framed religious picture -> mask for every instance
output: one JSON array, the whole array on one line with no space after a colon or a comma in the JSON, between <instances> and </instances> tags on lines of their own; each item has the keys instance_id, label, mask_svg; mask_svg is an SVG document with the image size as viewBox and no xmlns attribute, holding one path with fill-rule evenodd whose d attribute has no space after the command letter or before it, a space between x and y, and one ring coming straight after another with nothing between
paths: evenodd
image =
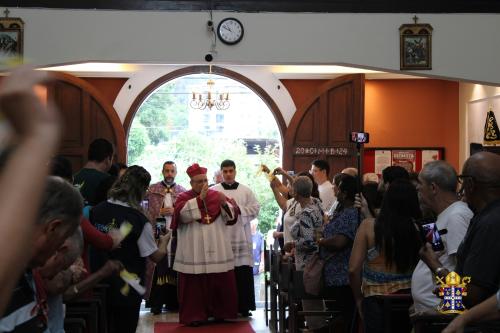
<instances>
[{"instance_id":1,"label":"framed religious picture","mask_svg":"<svg viewBox=\"0 0 500 333\"><path fill-rule=\"evenodd\" d=\"M415 15L414 19L415 23L413 24L404 24L399 28L400 36L400 70L428 70L432 69L432 33L433 29L431 25L427 24L417 24L418 19Z\"/></svg>"},{"instance_id":2,"label":"framed religious picture","mask_svg":"<svg viewBox=\"0 0 500 333\"><path fill-rule=\"evenodd\" d=\"M6 61L6 60L14 58L22 58L23 52L23 40L24 22L19 18L14 18L8 17L8 11L5 17L0 18L0 62Z\"/></svg>"}]
</instances>

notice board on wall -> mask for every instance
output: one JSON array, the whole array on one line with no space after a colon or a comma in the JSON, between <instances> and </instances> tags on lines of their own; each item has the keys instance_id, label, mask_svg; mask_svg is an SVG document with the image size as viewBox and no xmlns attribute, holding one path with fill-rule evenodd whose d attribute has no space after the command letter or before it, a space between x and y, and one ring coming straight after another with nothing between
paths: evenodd
<instances>
[{"instance_id":1,"label":"notice board on wall","mask_svg":"<svg viewBox=\"0 0 500 333\"><path fill-rule=\"evenodd\" d=\"M363 173L372 172L380 175L383 169L388 166L395 165L402 166L410 172L419 172L426 163L435 160L443 160L445 151L444 147L424 147L426 148L406 147L402 148L398 147L392 147L388 148L365 148L363 156Z\"/></svg>"}]
</instances>

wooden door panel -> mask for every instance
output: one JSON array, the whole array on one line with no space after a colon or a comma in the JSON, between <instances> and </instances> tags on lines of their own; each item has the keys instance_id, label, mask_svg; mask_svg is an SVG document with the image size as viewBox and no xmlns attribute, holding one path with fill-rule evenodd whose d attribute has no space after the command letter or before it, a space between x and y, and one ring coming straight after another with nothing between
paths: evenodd
<instances>
[{"instance_id":1,"label":"wooden door panel","mask_svg":"<svg viewBox=\"0 0 500 333\"><path fill-rule=\"evenodd\" d=\"M71 154L70 152L66 152L64 155L65 157L69 159L72 165L73 171L74 172L75 172L82 168L85 163L85 159L84 157L85 155L80 152L81 153Z\"/></svg>"},{"instance_id":2,"label":"wooden door panel","mask_svg":"<svg viewBox=\"0 0 500 333\"><path fill-rule=\"evenodd\" d=\"M92 99L90 104L91 106L91 113L93 116L92 118L96 120L91 124L93 130L94 136L97 137L104 138L112 142L116 142L115 131L106 114L102 111L102 107L97 103L95 99Z\"/></svg>"},{"instance_id":3,"label":"wooden door panel","mask_svg":"<svg viewBox=\"0 0 500 333\"><path fill-rule=\"evenodd\" d=\"M65 147L78 147L82 145L84 141L83 134L85 130L86 124L84 120L84 113L82 99L82 92L80 88L60 81L54 84L54 94L55 102L59 109L64 111L62 115L65 126L64 127L62 138L62 145Z\"/></svg>"},{"instance_id":4,"label":"wooden door panel","mask_svg":"<svg viewBox=\"0 0 500 333\"><path fill-rule=\"evenodd\" d=\"M332 145L345 142L348 134L347 130L351 127L351 117L352 103L349 103L349 97L353 93L345 85L335 90L328 93L329 108L328 117L328 124L342 124L342 126L329 126L327 144Z\"/></svg>"},{"instance_id":5,"label":"wooden door panel","mask_svg":"<svg viewBox=\"0 0 500 333\"><path fill-rule=\"evenodd\" d=\"M126 162L126 153L125 132L117 114L110 102L103 98L95 88L85 81L71 75L58 73L53 73L56 82L47 86L47 98L52 100L58 107L61 112L64 123L64 132L59 153L69 159L72 163L73 171L76 172L84 165L87 160L88 145L95 139L100 138L106 138L115 145L115 160L122 162Z\"/></svg>"},{"instance_id":6,"label":"wooden door panel","mask_svg":"<svg viewBox=\"0 0 500 333\"><path fill-rule=\"evenodd\" d=\"M310 112L303 117L300 124L300 131L297 132L296 138L296 142L303 145L310 144L314 143L314 129L317 128L316 118L317 110L319 110L319 100L311 106L311 110L314 112Z\"/></svg>"},{"instance_id":7,"label":"wooden door panel","mask_svg":"<svg viewBox=\"0 0 500 333\"><path fill-rule=\"evenodd\" d=\"M311 160L308 156L304 156L302 157L297 157L295 160L294 168L293 170L295 173L306 172L310 170L311 168Z\"/></svg>"},{"instance_id":8,"label":"wooden door panel","mask_svg":"<svg viewBox=\"0 0 500 333\"><path fill-rule=\"evenodd\" d=\"M351 131L363 131L364 105L364 75L358 75L348 75L331 80L321 87L316 95L310 97L308 101L295 112L286 133L284 147L284 168L298 172L310 169L311 162L315 159L326 159L330 164L331 176L346 167L356 166L356 146L348 140Z\"/></svg>"}]
</instances>

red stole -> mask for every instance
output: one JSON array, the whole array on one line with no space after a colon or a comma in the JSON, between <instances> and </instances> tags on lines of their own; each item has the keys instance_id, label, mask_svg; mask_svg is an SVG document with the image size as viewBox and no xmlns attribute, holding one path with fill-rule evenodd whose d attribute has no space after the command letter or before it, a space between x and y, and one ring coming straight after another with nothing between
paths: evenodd
<instances>
[{"instance_id":1,"label":"red stole","mask_svg":"<svg viewBox=\"0 0 500 333\"><path fill-rule=\"evenodd\" d=\"M180 213L183 208L188 201L194 198L196 198L201 214L201 218L196 221L202 224L209 224L214 222L219 216L221 212L220 201L220 195L223 195L223 193L209 189L208 190L207 195L205 199L205 206L199 196L199 194L191 190L181 193L177 196L174 206L174 213L173 218L171 224L171 229L173 230L177 229L180 223ZM209 219L206 219L208 215Z\"/></svg>"},{"instance_id":2,"label":"red stole","mask_svg":"<svg viewBox=\"0 0 500 333\"><path fill-rule=\"evenodd\" d=\"M33 269L32 272L33 281L35 286L35 291L36 305L31 311L31 315L36 315L41 322L47 325L48 317L48 312L49 310L47 300L47 294L44 282L42 277L37 269Z\"/></svg>"}]
</instances>

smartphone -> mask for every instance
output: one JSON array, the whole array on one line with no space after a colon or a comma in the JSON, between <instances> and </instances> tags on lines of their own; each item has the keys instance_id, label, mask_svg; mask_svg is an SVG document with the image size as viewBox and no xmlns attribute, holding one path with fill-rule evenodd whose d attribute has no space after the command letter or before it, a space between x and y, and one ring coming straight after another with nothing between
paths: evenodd
<instances>
[{"instance_id":1,"label":"smartphone","mask_svg":"<svg viewBox=\"0 0 500 333\"><path fill-rule=\"evenodd\" d=\"M369 143L369 133L365 132L351 132L350 141L354 143Z\"/></svg>"},{"instance_id":2,"label":"smartphone","mask_svg":"<svg viewBox=\"0 0 500 333\"><path fill-rule=\"evenodd\" d=\"M434 251L440 251L444 250L444 244L441 237L440 232L437 227L436 223L432 222L433 223L429 223L420 225L420 232L422 237L422 241L430 243Z\"/></svg>"},{"instance_id":3,"label":"smartphone","mask_svg":"<svg viewBox=\"0 0 500 333\"><path fill-rule=\"evenodd\" d=\"M166 223L165 219L161 218L157 218L156 221L156 225L155 236L157 239L161 236L159 235L164 235L166 232Z\"/></svg>"}]
</instances>

